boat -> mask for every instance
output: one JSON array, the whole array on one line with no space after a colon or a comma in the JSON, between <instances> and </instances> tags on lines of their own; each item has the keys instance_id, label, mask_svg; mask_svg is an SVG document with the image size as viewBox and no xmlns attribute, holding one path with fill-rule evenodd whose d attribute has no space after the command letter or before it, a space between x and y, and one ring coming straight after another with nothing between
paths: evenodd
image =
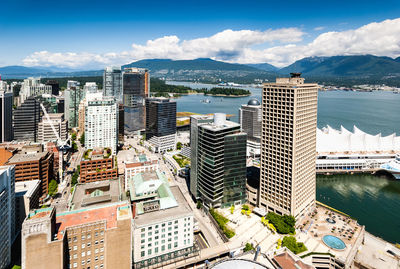
<instances>
[{"instance_id":1,"label":"boat","mask_svg":"<svg viewBox=\"0 0 400 269\"><path fill-rule=\"evenodd\" d=\"M206 103L210 103L212 102L208 99L204 99L199 102Z\"/></svg>"},{"instance_id":2,"label":"boat","mask_svg":"<svg viewBox=\"0 0 400 269\"><path fill-rule=\"evenodd\" d=\"M396 179L400 180L400 154L396 154L395 159L386 163L381 165L380 168L381 168L386 171L391 173Z\"/></svg>"}]
</instances>

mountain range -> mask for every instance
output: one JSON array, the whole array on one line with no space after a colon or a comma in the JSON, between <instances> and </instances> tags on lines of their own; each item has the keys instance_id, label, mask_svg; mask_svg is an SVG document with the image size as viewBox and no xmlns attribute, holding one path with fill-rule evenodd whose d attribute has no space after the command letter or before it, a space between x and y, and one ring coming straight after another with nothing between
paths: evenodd
<instances>
[{"instance_id":1,"label":"mountain range","mask_svg":"<svg viewBox=\"0 0 400 269\"><path fill-rule=\"evenodd\" d=\"M395 77L400 77L400 57L395 59L387 57L368 55L356 55L352 56L310 57L301 59L286 67L280 69L267 63L253 64L236 64L223 62L205 58L190 60L149 59L132 62L132 63L122 66L122 68L132 67L145 68L149 69L153 77L165 77L170 79L191 80L206 80L210 81L227 80L235 78L246 78L250 80L257 78L271 78L280 75L286 75L292 72L301 72L304 76L315 77L338 77L359 78L372 77L376 78ZM55 77L94 76L98 76L102 75L102 70L83 71L64 68L46 67L5 66L7 67L0 67L0 74L5 78L22 78L30 76Z\"/></svg>"}]
</instances>

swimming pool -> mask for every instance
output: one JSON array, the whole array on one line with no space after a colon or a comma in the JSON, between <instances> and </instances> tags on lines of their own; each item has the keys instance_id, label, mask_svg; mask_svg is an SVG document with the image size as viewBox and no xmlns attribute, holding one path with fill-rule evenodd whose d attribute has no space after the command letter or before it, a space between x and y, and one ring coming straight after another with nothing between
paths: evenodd
<instances>
[{"instance_id":1,"label":"swimming pool","mask_svg":"<svg viewBox=\"0 0 400 269\"><path fill-rule=\"evenodd\" d=\"M329 247L333 249L340 250L342 250L346 248L346 246L344 242L339 238L335 236L329 235L325 235L322 239L325 244Z\"/></svg>"}]
</instances>

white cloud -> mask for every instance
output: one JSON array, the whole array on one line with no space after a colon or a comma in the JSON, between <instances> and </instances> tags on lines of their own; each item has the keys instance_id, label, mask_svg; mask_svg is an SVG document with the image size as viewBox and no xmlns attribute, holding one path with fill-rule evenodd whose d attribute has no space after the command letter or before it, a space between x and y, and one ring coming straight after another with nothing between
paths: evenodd
<instances>
[{"instance_id":1,"label":"white cloud","mask_svg":"<svg viewBox=\"0 0 400 269\"><path fill-rule=\"evenodd\" d=\"M211 36L189 40L181 40L176 36L167 36L147 41L144 45L132 44L132 50L102 54L86 53L55 53L46 51L36 52L23 60L24 64L30 66L96 67L114 64L122 64L142 59L153 58L186 59L202 58L206 57L230 62L245 63L257 63L266 62L281 67L305 57L314 56L350 55L359 54L370 54L394 57L400 56L400 19L386 20L378 23L374 22L353 30L338 32L326 32L319 35L308 44L301 44L302 38L305 33L297 28L284 28L273 30L260 31L246 30L235 31L228 29ZM268 48L264 49L254 49L254 45L261 45Z\"/></svg>"},{"instance_id":2,"label":"white cloud","mask_svg":"<svg viewBox=\"0 0 400 269\"><path fill-rule=\"evenodd\" d=\"M316 27L312 30L316 31L320 31L326 28L322 26L318 26L320 27Z\"/></svg>"}]
</instances>

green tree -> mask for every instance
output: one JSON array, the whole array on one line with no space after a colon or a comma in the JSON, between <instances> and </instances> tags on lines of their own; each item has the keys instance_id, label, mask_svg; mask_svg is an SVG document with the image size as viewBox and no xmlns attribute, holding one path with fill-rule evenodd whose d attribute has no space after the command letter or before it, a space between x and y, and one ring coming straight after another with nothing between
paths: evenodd
<instances>
[{"instance_id":1,"label":"green tree","mask_svg":"<svg viewBox=\"0 0 400 269\"><path fill-rule=\"evenodd\" d=\"M54 196L57 192L58 188L58 184L56 180L53 179L49 184L49 190L48 192L50 196Z\"/></svg>"},{"instance_id":2,"label":"green tree","mask_svg":"<svg viewBox=\"0 0 400 269\"><path fill-rule=\"evenodd\" d=\"M266 218L276 229L278 233L283 234L294 234L295 230L294 226L295 224L295 220L293 216L286 215L282 216L279 215L273 212L269 212L266 217Z\"/></svg>"},{"instance_id":3,"label":"green tree","mask_svg":"<svg viewBox=\"0 0 400 269\"><path fill-rule=\"evenodd\" d=\"M71 135L71 138L74 142L76 140L77 136L75 132L74 131Z\"/></svg>"},{"instance_id":4,"label":"green tree","mask_svg":"<svg viewBox=\"0 0 400 269\"><path fill-rule=\"evenodd\" d=\"M177 150L181 150L182 148L182 143L180 142L179 141L176 145Z\"/></svg>"},{"instance_id":5,"label":"green tree","mask_svg":"<svg viewBox=\"0 0 400 269\"><path fill-rule=\"evenodd\" d=\"M81 137L80 138L80 142L83 147L85 143L85 133L82 133Z\"/></svg>"},{"instance_id":6,"label":"green tree","mask_svg":"<svg viewBox=\"0 0 400 269\"><path fill-rule=\"evenodd\" d=\"M196 209L201 209L202 208L202 204L200 200L198 200L197 203L196 207L198 208Z\"/></svg>"},{"instance_id":7,"label":"green tree","mask_svg":"<svg viewBox=\"0 0 400 269\"><path fill-rule=\"evenodd\" d=\"M75 153L78 149L78 146L77 145L73 140L72 144L72 148Z\"/></svg>"},{"instance_id":8,"label":"green tree","mask_svg":"<svg viewBox=\"0 0 400 269\"><path fill-rule=\"evenodd\" d=\"M248 243L247 242L243 250L243 252L245 252L250 251L255 249L253 245L254 244Z\"/></svg>"},{"instance_id":9,"label":"green tree","mask_svg":"<svg viewBox=\"0 0 400 269\"><path fill-rule=\"evenodd\" d=\"M282 246L285 247L286 247L294 253L297 254L303 252L307 250L306 246L301 242L297 242L296 238L293 236L285 236L282 241Z\"/></svg>"}]
</instances>

